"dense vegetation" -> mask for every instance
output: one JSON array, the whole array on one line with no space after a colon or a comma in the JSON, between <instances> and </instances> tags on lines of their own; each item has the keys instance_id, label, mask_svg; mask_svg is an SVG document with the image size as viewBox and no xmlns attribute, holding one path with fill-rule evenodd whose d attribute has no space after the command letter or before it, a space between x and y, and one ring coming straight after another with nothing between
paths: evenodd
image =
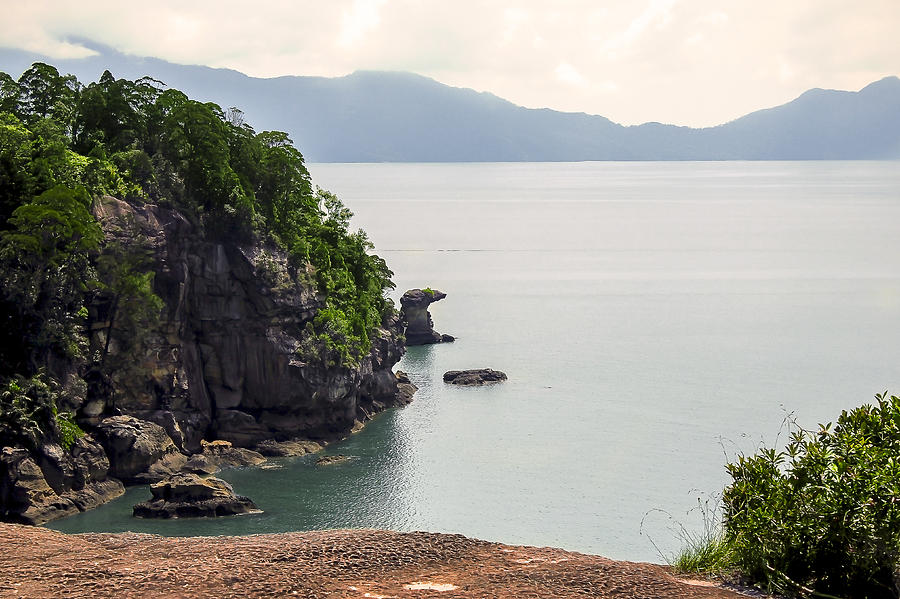
<instances>
[{"instance_id":1,"label":"dense vegetation","mask_svg":"<svg viewBox=\"0 0 900 599\"><path fill-rule=\"evenodd\" d=\"M115 79L107 70L98 82L84 85L46 64L36 63L17 80L0 72L0 407L0 443L33 444L35 439L48 434L63 440L74 438L62 411L68 404L65 396L85 393L84 372L115 368L106 351L88 357L85 330L87 307L101 295L111 307L107 315L122 343L153 322L162 305L152 291L152 278L144 255L133 248L103 244L101 231L90 210L92 199L104 193L134 202L151 202L180 209L207 239L273 243L286 251L296 272L310 273L327 303L308 332L307 347L332 364L353 364L369 349L371 334L393 308L383 293L392 285L385 261L369 253L371 246L363 232L349 231L350 213L333 194L313 188L302 156L284 132L256 132L244 121L242 111L195 101L149 77L135 81ZM64 376L60 365L76 360L84 365L79 376Z\"/></svg>"},{"instance_id":2,"label":"dense vegetation","mask_svg":"<svg viewBox=\"0 0 900 599\"><path fill-rule=\"evenodd\" d=\"M900 397L877 394L876 403L842 412L836 422L820 425L817 431L796 430L783 452L765 448L751 456L740 456L726 467L733 480L723 493L723 530L705 535L701 543L692 543L673 565L687 571L735 571L752 583L780 594L799 597L895 598L900 596Z\"/></svg>"}]
</instances>

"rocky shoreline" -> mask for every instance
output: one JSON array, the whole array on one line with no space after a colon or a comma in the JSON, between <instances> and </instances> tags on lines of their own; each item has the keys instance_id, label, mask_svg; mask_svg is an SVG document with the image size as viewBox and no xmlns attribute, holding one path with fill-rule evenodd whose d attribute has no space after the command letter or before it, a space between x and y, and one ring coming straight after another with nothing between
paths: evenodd
<instances>
[{"instance_id":1,"label":"rocky shoreline","mask_svg":"<svg viewBox=\"0 0 900 599\"><path fill-rule=\"evenodd\" d=\"M739 599L748 595L705 581L686 580L674 577L666 568L654 564L621 562L557 549L502 545L454 535L421 532L403 533L373 530L341 530L234 537L171 538L134 533L65 535L48 529L0 523L0 597L34 598L55 597L103 599L109 597L237 598L286 597L350 599L375 598L520 598L524 599L621 598Z\"/></svg>"},{"instance_id":2,"label":"rocky shoreline","mask_svg":"<svg viewBox=\"0 0 900 599\"><path fill-rule=\"evenodd\" d=\"M240 450L266 455L301 455L352 433L381 411L409 403L416 387L403 375L392 370L405 351L402 322L397 314L386 314L380 328L372 332L370 351L355 361L337 362L314 346L312 322L325 303L317 293L312 274L291 266L284 252L270 245L207 242L193 222L172 208L133 203L106 196L93 204L94 215L101 224L105 243L139 250L150 264L154 292L162 301L161 317L127 349L115 335L114 301L101 299L89 306L89 352L118 365L110 376L93 371L84 375L87 387L71 394L73 405L66 406L85 433L65 448L51 436L38 440L34 447L3 447L0 451L0 521L38 524L91 509L123 494L125 485L155 483L178 472L211 473L226 465L247 465L258 458ZM76 380L84 365L75 361L56 364L55 380ZM224 442L217 450L208 442Z\"/></svg>"}]
</instances>

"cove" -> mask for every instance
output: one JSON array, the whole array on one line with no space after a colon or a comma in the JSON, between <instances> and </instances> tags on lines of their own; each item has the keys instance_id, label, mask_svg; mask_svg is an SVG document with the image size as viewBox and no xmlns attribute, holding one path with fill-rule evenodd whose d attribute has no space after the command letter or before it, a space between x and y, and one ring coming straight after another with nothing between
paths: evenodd
<instances>
[{"instance_id":1,"label":"cove","mask_svg":"<svg viewBox=\"0 0 900 599\"><path fill-rule=\"evenodd\" d=\"M833 420L841 410L869 401L875 392L900 389L896 340L900 335L900 240L893 229L900 220L900 171L893 162L647 163L311 165L314 182L340 195L396 275L395 302L405 289L429 286L449 294L431 308L436 330L458 337L453 344L411 348L398 366L421 388L410 405L381 415L359 433L325 451L354 458L327 468L315 466L315 456L269 462L281 468L223 471L238 493L250 496L266 513L218 520L150 522L131 519L131 506L150 494L136 487L115 503L50 525L64 531L134 530L173 535L219 535L346 527L373 527L460 533L500 542L555 546L622 559L656 561L679 546L674 521L696 530L703 525L695 506L727 483L723 462L764 442L773 445L791 413L804 427ZM491 388L453 388L440 381L444 371L480 367L503 370L510 380Z\"/></svg>"}]
</instances>

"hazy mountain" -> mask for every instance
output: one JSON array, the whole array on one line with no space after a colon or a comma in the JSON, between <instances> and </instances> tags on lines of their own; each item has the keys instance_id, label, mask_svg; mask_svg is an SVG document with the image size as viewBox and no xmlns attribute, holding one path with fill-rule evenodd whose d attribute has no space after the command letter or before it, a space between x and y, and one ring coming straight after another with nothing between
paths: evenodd
<instances>
[{"instance_id":1,"label":"hazy mountain","mask_svg":"<svg viewBox=\"0 0 900 599\"><path fill-rule=\"evenodd\" d=\"M132 57L95 44L88 44L101 54L86 59L56 60L21 51L0 49L0 69L17 78L36 59L55 65L60 71L74 74L83 82L96 81L106 68L117 77L134 79L148 74L196 98L242 109L256 130L275 129L288 132L309 161L336 162L659 160L802 159L871 159L900 158L900 78L887 77L857 92L813 89L785 105L758 111L717 127L698 129L653 123L624 127L601 116L520 107L491 94L447 86L426 77L408 73L360 71L341 78L305 77L252 78L233 70L178 65L153 58Z\"/></svg>"}]
</instances>

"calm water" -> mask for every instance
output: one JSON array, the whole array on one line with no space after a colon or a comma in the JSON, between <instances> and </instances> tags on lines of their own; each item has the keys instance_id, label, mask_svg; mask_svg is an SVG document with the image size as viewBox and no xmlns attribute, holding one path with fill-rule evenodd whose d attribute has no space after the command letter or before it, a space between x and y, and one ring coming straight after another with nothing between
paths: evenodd
<instances>
[{"instance_id":1,"label":"calm water","mask_svg":"<svg viewBox=\"0 0 900 599\"><path fill-rule=\"evenodd\" d=\"M805 427L829 420L885 389L900 391L900 163L818 162L814 163L587 163L559 164L311 165L314 181L342 197L394 271L398 297L406 288L431 286L449 294L431 309L437 330L458 336L455 344L411 349L400 365L421 388L411 406L382 415L361 433L328 451L355 457L343 465L317 469L310 457L277 462L275 470L245 469L223 473L238 491L254 498L265 514L210 521L146 522L129 518L131 505L150 494L140 487L109 506L54 524L60 531L139 530L173 534L230 534L342 527L376 527L457 532L498 541L554 546L626 559L660 561L654 542L665 554L677 549L676 522L697 530L702 524L694 505L726 484L725 458L775 440L790 413ZM439 380L444 370L484 366L505 370L511 379L500 387L451 389Z\"/></svg>"}]
</instances>

